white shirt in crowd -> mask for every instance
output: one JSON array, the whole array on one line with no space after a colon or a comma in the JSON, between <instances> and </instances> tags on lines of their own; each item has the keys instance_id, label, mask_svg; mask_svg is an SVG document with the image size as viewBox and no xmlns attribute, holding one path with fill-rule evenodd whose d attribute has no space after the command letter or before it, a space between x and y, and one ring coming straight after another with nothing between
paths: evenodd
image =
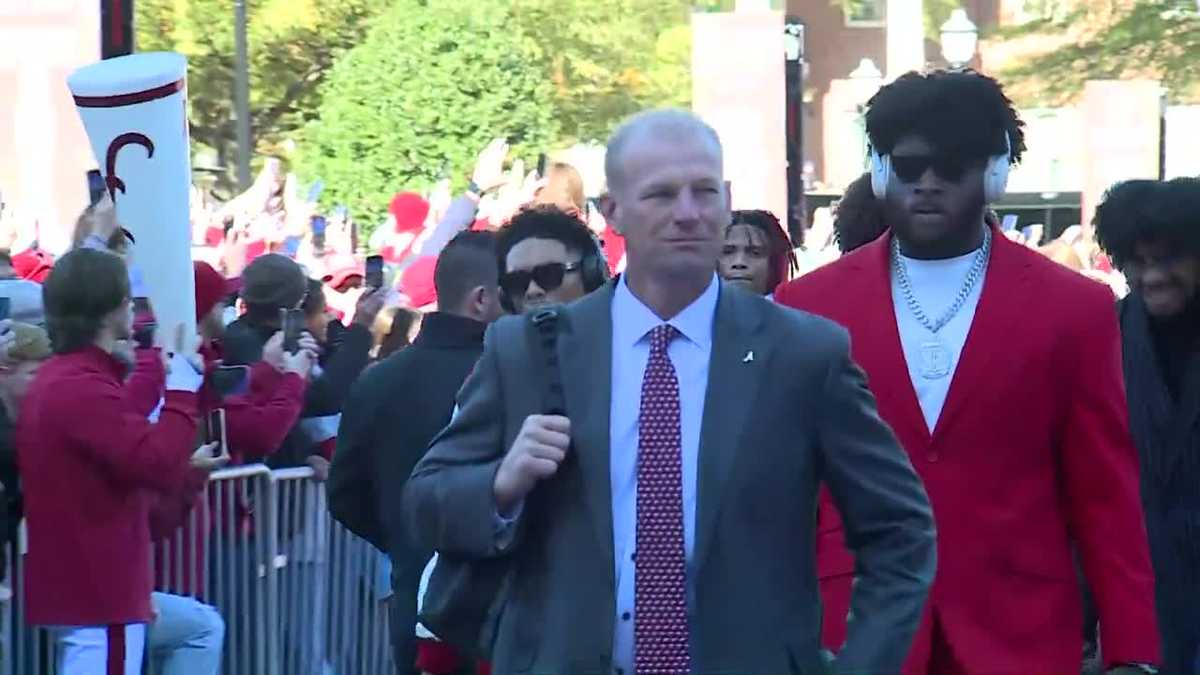
<instances>
[{"instance_id":1,"label":"white shirt in crowd","mask_svg":"<svg viewBox=\"0 0 1200 675\"><path fill-rule=\"evenodd\" d=\"M961 309L937 334L937 339L950 350L950 371L944 378L928 379L921 374L921 345L932 340L933 334L915 318L899 286L895 268L891 272L893 302L899 333L911 380L930 433L934 430L942 410L969 331L973 320L986 275L986 268L980 276ZM906 268L913 294L929 319L934 322L938 321L956 300L975 259L976 250L963 256L940 260L922 260L901 256Z\"/></svg>"}]
</instances>

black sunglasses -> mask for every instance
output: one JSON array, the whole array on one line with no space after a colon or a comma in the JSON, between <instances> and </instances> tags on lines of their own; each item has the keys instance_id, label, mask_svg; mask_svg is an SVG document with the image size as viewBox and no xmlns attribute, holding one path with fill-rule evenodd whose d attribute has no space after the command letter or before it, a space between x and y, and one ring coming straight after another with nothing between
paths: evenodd
<instances>
[{"instance_id":1,"label":"black sunglasses","mask_svg":"<svg viewBox=\"0 0 1200 675\"><path fill-rule=\"evenodd\" d=\"M567 264L563 263L549 263L537 266L529 270L521 270L505 273L500 277L500 286L510 297L523 296L526 292L531 281L535 281L540 288L547 292L552 292L562 285L566 273L580 270L580 262Z\"/></svg>"},{"instance_id":2,"label":"black sunglasses","mask_svg":"<svg viewBox=\"0 0 1200 675\"><path fill-rule=\"evenodd\" d=\"M931 155L892 156L891 161L893 169L900 180L905 183L917 183L930 167L938 177L951 182L958 182L974 162L951 155Z\"/></svg>"}]
</instances>

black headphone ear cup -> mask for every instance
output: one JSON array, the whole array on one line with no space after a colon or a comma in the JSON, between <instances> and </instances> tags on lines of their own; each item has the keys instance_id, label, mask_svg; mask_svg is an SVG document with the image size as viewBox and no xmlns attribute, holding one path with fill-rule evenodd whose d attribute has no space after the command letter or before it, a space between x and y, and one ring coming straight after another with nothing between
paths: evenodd
<instances>
[{"instance_id":1,"label":"black headphone ear cup","mask_svg":"<svg viewBox=\"0 0 1200 675\"><path fill-rule=\"evenodd\" d=\"M602 287L610 278L608 265L598 243L596 244L592 252L585 256L581 263L583 281L585 289L589 293Z\"/></svg>"}]
</instances>

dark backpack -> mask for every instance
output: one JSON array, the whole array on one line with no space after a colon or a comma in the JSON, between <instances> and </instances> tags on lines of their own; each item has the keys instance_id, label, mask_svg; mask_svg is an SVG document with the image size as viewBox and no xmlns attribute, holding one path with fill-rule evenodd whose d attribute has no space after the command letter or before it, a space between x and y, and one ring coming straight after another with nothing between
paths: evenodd
<instances>
[{"instance_id":1,"label":"dark backpack","mask_svg":"<svg viewBox=\"0 0 1200 675\"><path fill-rule=\"evenodd\" d=\"M511 561L506 557L484 559L450 555L439 552L438 559L426 589L419 618L422 624L442 641L477 658L489 658L501 615L512 579ZM558 309L549 308L527 315L527 336L532 348L543 352L546 367L542 371L544 389L543 410L545 414L566 415L566 408L557 354Z\"/></svg>"}]
</instances>

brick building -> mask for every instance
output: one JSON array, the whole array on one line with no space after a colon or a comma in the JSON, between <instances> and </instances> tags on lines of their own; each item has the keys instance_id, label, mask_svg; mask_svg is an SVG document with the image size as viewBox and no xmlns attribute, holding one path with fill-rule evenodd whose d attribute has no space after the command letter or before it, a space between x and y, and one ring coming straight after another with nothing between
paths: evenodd
<instances>
[{"instance_id":1,"label":"brick building","mask_svg":"<svg viewBox=\"0 0 1200 675\"><path fill-rule=\"evenodd\" d=\"M886 70L886 0L850 0L847 12L837 0L787 0L785 12L789 19L805 24L807 67L805 81L804 143L806 160L812 162L813 176L818 184L824 182L826 161L824 145L825 131L823 103L833 80L848 78L864 59L869 59L881 70ZM973 22L983 31L1000 24L1023 21L1037 16L1036 11L1045 4L1045 0L962 0L961 4ZM943 63L939 43L927 37L925 44L926 63L935 65ZM987 46L985 42L981 46L981 60L987 61Z\"/></svg>"}]
</instances>

